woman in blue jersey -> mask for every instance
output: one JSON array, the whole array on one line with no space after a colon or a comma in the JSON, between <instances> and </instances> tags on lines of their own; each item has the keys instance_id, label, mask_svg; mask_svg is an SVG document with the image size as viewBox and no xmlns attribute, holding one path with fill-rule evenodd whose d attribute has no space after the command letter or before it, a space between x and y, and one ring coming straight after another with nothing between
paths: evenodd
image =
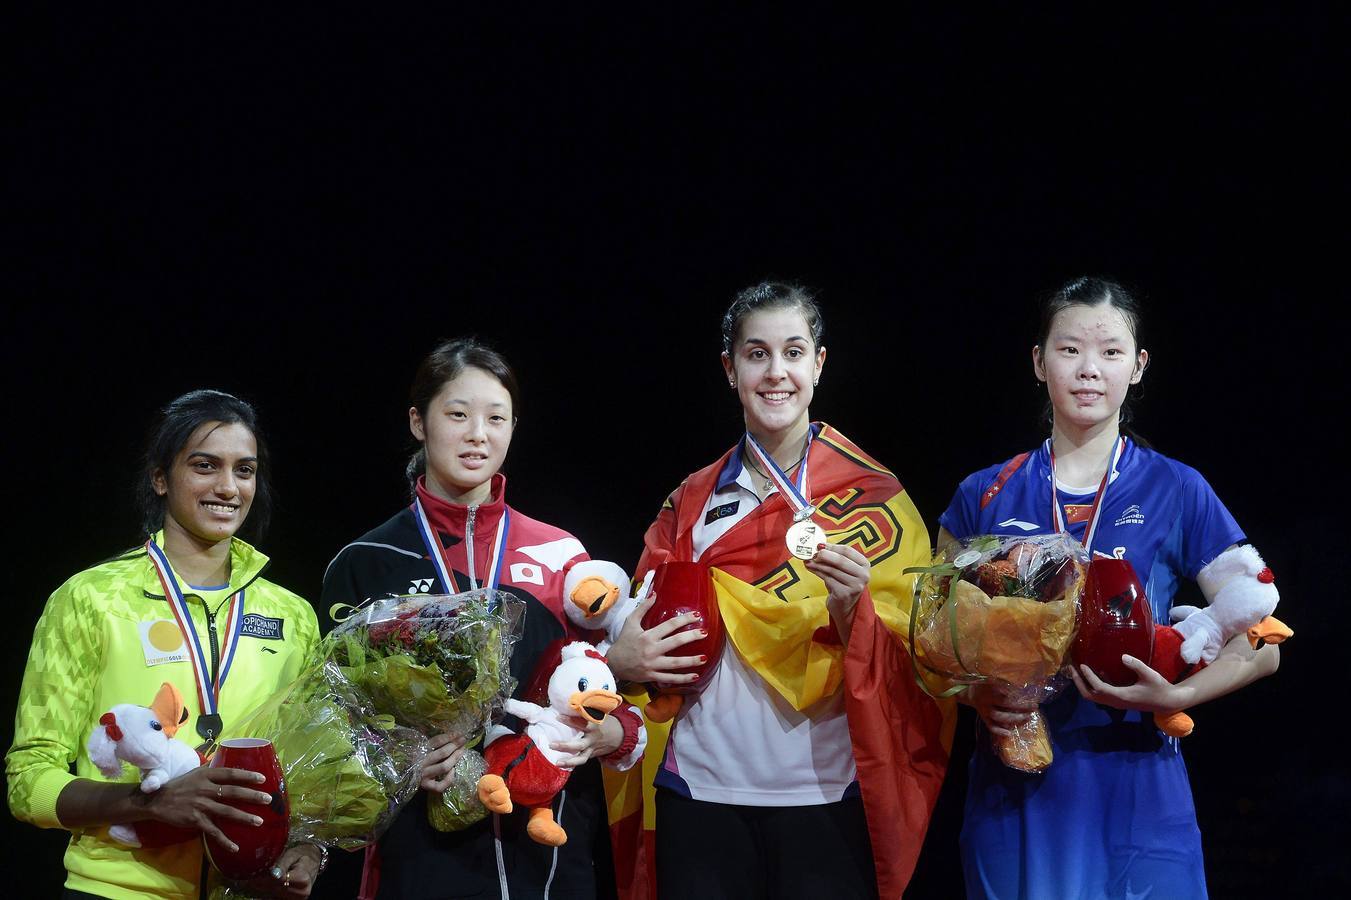
<instances>
[{"instance_id":1,"label":"woman in blue jersey","mask_svg":"<svg viewBox=\"0 0 1351 900\"><path fill-rule=\"evenodd\" d=\"M983 739L972 759L961 846L968 898L1206 897L1206 888L1199 830L1179 742L1158 732L1149 713L1196 706L1274 672L1279 660L1274 646L1253 651L1240 635L1207 668L1174 686L1139 661L1126 658L1139 677L1132 687L1111 687L1088 672L1071 672L1076 686L1041 707L1051 732L1056 761L1042 774L1028 775L1002 765ZM1180 578L1193 578L1219 554L1244 540L1242 531L1200 473L1151 449L1123 432L1128 391L1143 378L1149 355L1139 344L1139 305L1119 284L1085 277L1062 287L1045 302L1033 358L1035 376L1048 390L1052 435L1037 449L966 477L940 521L939 545L978 534L1014 535L1055 532L1058 520L1095 555L1129 559L1144 584L1157 621L1166 622ZM983 728L1000 735L1028 718L1029 709L987 686L966 698L979 712Z\"/></svg>"}]
</instances>

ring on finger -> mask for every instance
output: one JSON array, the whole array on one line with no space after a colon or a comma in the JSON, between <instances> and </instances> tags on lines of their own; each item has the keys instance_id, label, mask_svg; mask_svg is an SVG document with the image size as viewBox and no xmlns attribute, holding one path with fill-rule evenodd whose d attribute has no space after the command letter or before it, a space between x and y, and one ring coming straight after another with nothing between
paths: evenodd
<instances>
[{"instance_id":1,"label":"ring on finger","mask_svg":"<svg viewBox=\"0 0 1351 900\"><path fill-rule=\"evenodd\" d=\"M218 800L223 798L223 785L218 785L218 789L217 794Z\"/></svg>"},{"instance_id":2,"label":"ring on finger","mask_svg":"<svg viewBox=\"0 0 1351 900\"><path fill-rule=\"evenodd\" d=\"M289 887L289 880L290 876L289 870L284 873L282 883L284 887Z\"/></svg>"}]
</instances>

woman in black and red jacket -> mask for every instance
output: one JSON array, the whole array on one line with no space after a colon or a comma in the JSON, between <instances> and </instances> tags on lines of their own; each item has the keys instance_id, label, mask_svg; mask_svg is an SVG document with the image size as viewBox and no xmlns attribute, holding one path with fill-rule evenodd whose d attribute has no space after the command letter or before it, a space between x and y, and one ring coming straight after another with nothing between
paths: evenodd
<instances>
[{"instance_id":1,"label":"woman in black and red jacket","mask_svg":"<svg viewBox=\"0 0 1351 900\"><path fill-rule=\"evenodd\" d=\"M583 545L567 532L525 516L505 504L502 465L514 430L518 389L513 371L499 354L469 339L440 344L420 365L411 390L410 431L422 446L408 465L414 502L339 552L324 574L322 602L330 627L366 599L390 594L453 593L496 584L526 603L523 633L512 654L511 670L519 685L527 684L540 658L562 638L587 639L569 624L563 610L563 582L568 565L587 558ZM612 884L605 804L597 760L625 769L639 757L640 716L630 707L622 707L573 744L555 746L575 752L572 776L555 801L555 817L568 833L568 842L558 849L538 844L526 836L527 810L491 817L459 832L438 832L427 822L427 794L444 791L462 748L456 735L438 735L424 765L420 792L367 857L364 878L358 874L360 853L335 863L316 886L315 897L353 897L361 877L361 896L410 900L457 897L592 898ZM452 585L444 585L432 553L439 554Z\"/></svg>"}]
</instances>

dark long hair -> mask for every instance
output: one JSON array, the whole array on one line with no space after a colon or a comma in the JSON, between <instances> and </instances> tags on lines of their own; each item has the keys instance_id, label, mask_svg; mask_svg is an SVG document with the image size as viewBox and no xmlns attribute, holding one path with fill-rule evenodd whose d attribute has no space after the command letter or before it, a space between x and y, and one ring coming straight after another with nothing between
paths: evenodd
<instances>
[{"instance_id":1,"label":"dark long hair","mask_svg":"<svg viewBox=\"0 0 1351 900\"><path fill-rule=\"evenodd\" d=\"M1069 307L1107 305L1119 311L1125 321L1134 342L1132 357L1136 358L1143 346L1141 305L1137 297L1119 283L1102 277L1086 276L1072 280L1043 298L1040 309L1040 318L1036 342L1045 358L1045 348L1055 316ZM1119 413L1119 428L1138 444L1148 447L1149 443L1131 427L1134 403L1141 393L1141 384L1129 385ZM1048 396L1043 409L1043 418L1048 425L1053 423L1053 406Z\"/></svg>"},{"instance_id":2,"label":"dark long hair","mask_svg":"<svg viewBox=\"0 0 1351 900\"><path fill-rule=\"evenodd\" d=\"M518 382L512 368L501 354L471 337L443 341L422 360L415 374L410 390L410 404L425 421L430 402L445 385L454 380L468 368L477 368L490 374L498 380L507 391L511 399L513 420L518 416L520 407ZM409 458L405 471L411 490L426 470L425 447L420 446Z\"/></svg>"},{"instance_id":3,"label":"dark long hair","mask_svg":"<svg viewBox=\"0 0 1351 900\"><path fill-rule=\"evenodd\" d=\"M257 465L254 496L247 519L241 530L253 539L261 539L270 521L273 499L267 445L259 429L256 412L249 403L230 394L210 389L202 389L189 392L175 399L162 408L147 437L140 476L136 491L145 536L151 535L163 528L168 498L160 495L153 488L157 472L167 477L178 455L197 428L206 423L241 424L251 432L257 444Z\"/></svg>"},{"instance_id":4,"label":"dark long hair","mask_svg":"<svg viewBox=\"0 0 1351 900\"><path fill-rule=\"evenodd\" d=\"M814 349L821 349L824 330L824 322L813 291L799 284L783 282L764 281L737 293L722 320L722 337L724 351L730 354L738 336L743 320L757 311L790 308L799 309L811 332Z\"/></svg>"}]
</instances>

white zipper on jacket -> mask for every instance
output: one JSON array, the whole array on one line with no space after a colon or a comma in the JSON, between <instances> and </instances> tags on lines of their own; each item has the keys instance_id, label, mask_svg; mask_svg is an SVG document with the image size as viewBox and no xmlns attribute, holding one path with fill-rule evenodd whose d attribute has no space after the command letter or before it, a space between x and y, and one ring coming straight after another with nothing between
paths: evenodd
<instances>
[{"instance_id":1,"label":"white zipper on jacket","mask_svg":"<svg viewBox=\"0 0 1351 900\"><path fill-rule=\"evenodd\" d=\"M465 538L468 575L470 590L476 590L478 586L475 574L476 570L474 556L474 529L478 505L472 505L468 507Z\"/></svg>"}]
</instances>

